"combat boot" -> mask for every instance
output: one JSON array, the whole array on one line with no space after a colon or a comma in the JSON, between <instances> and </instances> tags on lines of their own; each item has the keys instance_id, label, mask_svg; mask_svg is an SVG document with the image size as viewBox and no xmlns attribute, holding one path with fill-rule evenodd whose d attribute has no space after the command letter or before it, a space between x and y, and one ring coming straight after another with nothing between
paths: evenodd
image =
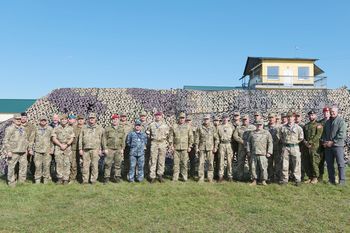
<instances>
[{"instance_id":1,"label":"combat boot","mask_svg":"<svg viewBox=\"0 0 350 233\"><path fill-rule=\"evenodd\" d=\"M313 184L317 184L318 183L318 179L317 178L313 178L310 183Z\"/></svg>"},{"instance_id":2,"label":"combat boot","mask_svg":"<svg viewBox=\"0 0 350 233\"><path fill-rule=\"evenodd\" d=\"M257 184L256 180L255 179L248 185L252 186L256 186Z\"/></svg>"}]
</instances>

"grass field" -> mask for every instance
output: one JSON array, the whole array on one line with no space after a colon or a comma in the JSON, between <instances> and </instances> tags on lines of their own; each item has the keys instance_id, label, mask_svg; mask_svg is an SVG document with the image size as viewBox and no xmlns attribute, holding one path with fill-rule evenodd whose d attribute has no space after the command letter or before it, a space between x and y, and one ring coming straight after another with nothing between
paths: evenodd
<instances>
[{"instance_id":1,"label":"grass field","mask_svg":"<svg viewBox=\"0 0 350 233\"><path fill-rule=\"evenodd\" d=\"M350 232L350 186L341 187L324 184L295 186L291 185L283 186L275 185L250 187L247 183L226 183L200 184L193 182L181 183L173 183L169 181L163 184L131 183L85 185L74 184L64 186L52 184L46 185L35 185L28 183L10 189L2 180L0 186L0 232L333 232ZM347 177L350 181L350 172L348 168Z\"/></svg>"}]
</instances>

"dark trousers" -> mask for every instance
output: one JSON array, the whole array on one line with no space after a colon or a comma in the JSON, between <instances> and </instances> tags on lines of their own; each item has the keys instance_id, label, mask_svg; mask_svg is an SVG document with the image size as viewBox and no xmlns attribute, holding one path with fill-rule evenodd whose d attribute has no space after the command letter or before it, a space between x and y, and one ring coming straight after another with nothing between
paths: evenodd
<instances>
[{"instance_id":1,"label":"dark trousers","mask_svg":"<svg viewBox=\"0 0 350 233\"><path fill-rule=\"evenodd\" d=\"M339 182L344 184L345 180L345 168L344 151L344 147L340 147L334 146L336 147L326 148L325 151L325 158L327 165L328 174L329 178L329 182L334 183L335 183L335 175L334 160L336 160L338 168L339 178Z\"/></svg>"}]
</instances>

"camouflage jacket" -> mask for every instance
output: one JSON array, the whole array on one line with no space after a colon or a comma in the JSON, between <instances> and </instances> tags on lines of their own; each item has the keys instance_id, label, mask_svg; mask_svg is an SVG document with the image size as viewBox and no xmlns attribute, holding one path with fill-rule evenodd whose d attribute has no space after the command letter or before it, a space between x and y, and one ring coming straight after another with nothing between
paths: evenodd
<instances>
[{"instance_id":1,"label":"camouflage jacket","mask_svg":"<svg viewBox=\"0 0 350 233\"><path fill-rule=\"evenodd\" d=\"M219 125L217 130L219 141L219 143L232 143L233 141L233 136L235 129L235 128L232 124L228 123L229 124L223 124Z\"/></svg>"},{"instance_id":2,"label":"camouflage jacket","mask_svg":"<svg viewBox=\"0 0 350 233\"><path fill-rule=\"evenodd\" d=\"M33 135L36 128L32 123L28 122L27 122L24 124L21 125L25 128L28 138L29 141L30 139Z\"/></svg>"},{"instance_id":3,"label":"camouflage jacket","mask_svg":"<svg viewBox=\"0 0 350 233\"><path fill-rule=\"evenodd\" d=\"M3 141L3 149L4 153L9 153L7 152L16 153L23 153L27 152L29 144L29 138L27 132L24 127L20 126L15 126L17 125L13 124L12 125L5 129L5 135Z\"/></svg>"},{"instance_id":4,"label":"camouflage jacket","mask_svg":"<svg viewBox=\"0 0 350 233\"><path fill-rule=\"evenodd\" d=\"M96 124L92 126L88 124L82 128L80 133L79 138L78 146L79 150L87 150L96 149L100 150L100 149L104 150L105 148L105 141L104 130L101 126Z\"/></svg>"},{"instance_id":5,"label":"camouflage jacket","mask_svg":"<svg viewBox=\"0 0 350 233\"><path fill-rule=\"evenodd\" d=\"M314 122L310 122L305 125L303 131L304 129L304 139L306 144L310 144L312 147L317 148L318 148L320 144L320 140L323 132L323 128L322 124L315 121Z\"/></svg>"},{"instance_id":6,"label":"camouflage jacket","mask_svg":"<svg viewBox=\"0 0 350 233\"><path fill-rule=\"evenodd\" d=\"M130 149L130 156L134 156L138 157L140 156L144 156L145 151L147 143L147 137L146 133L142 132L143 131L139 132L133 131L129 133L128 133L126 141Z\"/></svg>"},{"instance_id":7,"label":"camouflage jacket","mask_svg":"<svg viewBox=\"0 0 350 233\"><path fill-rule=\"evenodd\" d=\"M193 136L192 128L186 124L181 124L183 125L178 124L174 124L174 125L171 129L169 135L169 144L174 147L175 150L187 150L192 147L194 141Z\"/></svg>"},{"instance_id":8,"label":"camouflage jacket","mask_svg":"<svg viewBox=\"0 0 350 233\"><path fill-rule=\"evenodd\" d=\"M123 125L118 124L117 126L113 126L113 125L106 127L105 132L105 136L106 148L111 149L124 149L126 145L126 138L128 134L125 129L127 128L122 126Z\"/></svg>"},{"instance_id":9,"label":"camouflage jacket","mask_svg":"<svg viewBox=\"0 0 350 233\"><path fill-rule=\"evenodd\" d=\"M273 152L273 140L271 135L268 130L263 129L261 130L257 130L251 131L251 132L247 140L247 152L249 152L256 155L266 155L267 153L272 154Z\"/></svg>"},{"instance_id":10,"label":"camouflage jacket","mask_svg":"<svg viewBox=\"0 0 350 233\"><path fill-rule=\"evenodd\" d=\"M73 130L75 137L71 146L72 150L72 151L76 151L78 147L79 136L81 131L84 126L85 125L81 126L78 126L77 124L73 126Z\"/></svg>"},{"instance_id":11,"label":"camouflage jacket","mask_svg":"<svg viewBox=\"0 0 350 233\"><path fill-rule=\"evenodd\" d=\"M151 140L151 141L166 142L168 138L169 134L169 128L167 124L163 122L158 122L160 123L154 122L148 126L148 130L146 131L149 136Z\"/></svg>"},{"instance_id":12,"label":"camouflage jacket","mask_svg":"<svg viewBox=\"0 0 350 233\"><path fill-rule=\"evenodd\" d=\"M276 124L274 125L269 125L269 124L264 128L267 130L268 130L272 137L273 141L273 147L276 152L280 147L281 149L280 134L281 126Z\"/></svg>"},{"instance_id":13,"label":"camouflage jacket","mask_svg":"<svg viewBox=\"0 0 350 233\"><path fill-rule=\"evenodd\" d=\"M247 139L248 139L250 132L255 130L257 128L253 125L249 125L247 126L241 125L237 127L234 132L233 137L236 142L238 142L238 150L240 151L245 149Z\"/></svg>"},{"instance_id":14,"label":"camouflage jacket","mask_svg":"<svg viewBox=\"0 0 350 233\"><path fill-rule=\"evenodd\" d=\"M281 127L280 136L282 145L283 144L297 144L304 140L304 135L303 130L299 125L295 124L292 125L286 124Z\"/></svg>"},{"instance_id":15,"label":"camouflage jacket","mask_svg":"<svg viewBox=\"0 0 350 233\"><path fill-rule=\"evenodd\" d=\"M50 150L52 146L51 135L52 137L53 128L50 126L40 127L42 126L37 126L33 133L31 137L29 148L38 153L50 153Z\"/></svg>"},{"instance_id":16,"label":"camouflage jacket","mask_svg":"<svg viewBox=\"0 0 350 233\"><path fill-rule=\"evenodd\" d=\"M68 125L64 127L61 126L63 125L60 125L53 129L52 134L51 136L56 138L59 142L65 144L69 142L69 141L75 137L75 135L72 127Z\"/></svg>"},{"instance_id":17,"label":"camouflage jacket","mask_svg":"<svg viewBox=\"0 0 350 233\"><path fill-rule=\"evenodd\" d=\"M216 150L218 146L219 142L218 138L217 131L213 125L210 125L207 127L203 125L202 126L197 128L196 135L195 143L199 150L203 150L207 151Z\"/></svg>"}]
</instances>

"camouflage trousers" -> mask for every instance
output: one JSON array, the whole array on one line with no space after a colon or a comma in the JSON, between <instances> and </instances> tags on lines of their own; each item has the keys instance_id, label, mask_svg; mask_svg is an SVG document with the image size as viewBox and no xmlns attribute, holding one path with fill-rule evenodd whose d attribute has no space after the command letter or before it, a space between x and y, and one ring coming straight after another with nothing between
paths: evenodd
<instances>
[{"instance_id":1,"label":"camouflage trousers","mask_svg":"<svg viewBox=\"0 0 350 233\"><path fill-rule=\"evenodd\" d=\"M83 159L83 167L82 171L83 183L88 183L90 178L91 183L93 183L97 181L98 175L98 165L100 157L99 156L99 149L87 149L86 151L85 149L82 157ZM90 165L91 167L91 175L90 172Z\"/></svg>"},{"instance_id":2,"label":"camouflage trousers","mask_svg":"<svg viewBox=\"0 0 350 233\"><path fill-rule=\"evenodd\" d=\"M264 181L266 181L268 177L268 171L267 173L268 164L268 160L266 156L264 155L252 155L251 160L252 160L251 169L252 178L255 180Z\"/></svg>"},{"instance_id":3,"label":"camouflage trousers","mask_svg":"<svg viewBox=\"0 0 350 233\"><path fill-rule=\"evenodd\" d=\"M7 177L8 183L9 185L13 185L16 183L16 179L15 168L17 163L19 163L19 166L18 181L21 183L25 182L27 173L27 164L28 166L27 154L25 153L12 153L12 156L8 158L8 172Z\"/></svg>"},{"instance_id":4,"label":"camouflage trousers","mask_svg":"<svg viewBox=\"0 0 350 233\"><path fill-rule=\"evenodd\" d=\"M196 152L194 148L192 148L191 152L189 154L189 166L190 170L189 172L191 177L193 178L197 176L198 174L198 158Z\"/></svg>"},{"instance_id":5,"label":"camouflage trousers","mask_svg":"<svg viewBox=\"0 0 350 233\"><path fill-rule=\"evenodd\" d=\"M124 155L121 151L123 149L119 148L121 149L108 149L108 152L105 158L104 177L105 178L110 178L111 176L112 166L114 161L114 167L115 177L121 177L122 166Z\"/></svg>"},{"instance_id":6,"label":"camouflage trousers","mask_svg":"<svg viewBox=\"0 0 350 233\"><path fill-rule=\"evenodd\" d=\"M50 169L51 159L52 159L50 154L48 153L41 153L35 152L34 158L35 168L35 175L34 177L36 182L40 182L40 181L43 176L44 180L51 180Z\"/></svg>"},{"instance_id":7,"label":"camouflage trousers","mask_svg":"<svg viewBox=\"0 0 350 233\"><path fill-rule=\"evenodd\" d=\"M283 160L281 156L281 150L279 149L275 150L274 148L273 153L268 159L268 166L267 170L268 174L268 180L272 182L274 181L277 182L281 180L282 174L282 164Z\"/></svg>"},{"instance_id":8,"label":"camouflage trousers","mask_svg":"<svg viewBox=\"0 0 350 233\"><path fill-rule=\"evenodd\" d=\"M321 159L319 153L317 153L317 149L319 148L311 148L305 151L305 159L304 168L307 175L310 179L319 177L319 171L320 161Z\"/></svg>"},{"instance_id":9,"label":"camouflage trousers","mask_svg":"<svg viewBox=\"0 0 350 233\"><path fill-rule=\"evenodd\" d=\"M227 167L226 165L227 176L228 178L232 178L232 174L233 170L232 166L233 152L231 143L225 143L227 144L220 143L219 148L219 178L223 177L225 172L225 156L226 154Z\"/></svg>"},{"instance_id":10,"label":"camouflage trousers","mask_svg":"<svg viewBox=\"0 0 350 233\"><path fill-rule=\"evenodd\" d=\"M70 148L68 148L64 151L63 151L58 148L56 148L55 151L56 171L56 175L57 179L62 179L63 181L67 181L69 180L71 164L71 157L72 152Z\"/></svg>"},{"instance_id":11,"label":"camouflage trousers","mask_svg":"<svg viewBox=\"0 0 350 233\"><path fill-rule=\"evenodd\" d=\"M77 180L77 176L79 164L80 158L79 152L77 150L73 150L71 154L70 164L71 162L70 174L69 179L70 181Z\"/></svg>"},{"instance_id":12,"label":"camouflage trousers","mask_svg":"<svg viewBox=\"0 0 350 233\"><path fill-rule=\"evenodd\" d=\"M166 150L166 146L167 148L166 142L156 142L152 141L151 145L150 156L150 178L152 179L156 178L156 174L159 176L163 176L165 167L165 162Z\"/></svg>"},{"instance_id":13,"label":"camouflage trousers","mask_svg":"<svg viewBox=\"0 0 350 233\"><path fill-rule=\"evenodd\" d=\"M296 182L300 182L301 180L301 155L300 151L299 146L294 146L290 147L283 147L282 150L283 167L282 174L282 179L284 182L288 182L289 178L289 168L292 176L294 176Z\"/></svg>"},{"instance_id":14,"label":"camouflage trousers","mask_svg":"<svg viewBox=\"0 0 350 233\"><path fill-rule=\"evenodd\" d=\"M199 180L202 181L204 180L204 169L206 161L208 164L208 168L207 177L209 181L213 180L213 176L214 166L213 167L214 160L214 156L213 151L200 150L199 155L199 166L198 170Z\"/></svg>"},{"instance_id":15,"label":"camouflage trousers","mask_svg":"<svg viewBox=\"0 0 350 233\"><path fill-rule=\"evenodd\" d=\"M174 156L173 175L173 181L177 181L179 177L179 173L180 173L184 181L187 181L188 177L188 166L189 156L187 150L175 150L174 152Z\"/></svg>"},{"instance_id":16,"label":"camouflage trousers","mask_svg":"<svg viewBox=\"0 0 350 233\"><path fill-rule=\"evenodd\" d=\"M251 174L251 160L252 159L248 158L247 153L245 149L239 149L237 155L237 179L241 181L243 181L245 177L245 172L246 162L248 159L248 164L250 176Z\"/></svg>"}]
</instances>

